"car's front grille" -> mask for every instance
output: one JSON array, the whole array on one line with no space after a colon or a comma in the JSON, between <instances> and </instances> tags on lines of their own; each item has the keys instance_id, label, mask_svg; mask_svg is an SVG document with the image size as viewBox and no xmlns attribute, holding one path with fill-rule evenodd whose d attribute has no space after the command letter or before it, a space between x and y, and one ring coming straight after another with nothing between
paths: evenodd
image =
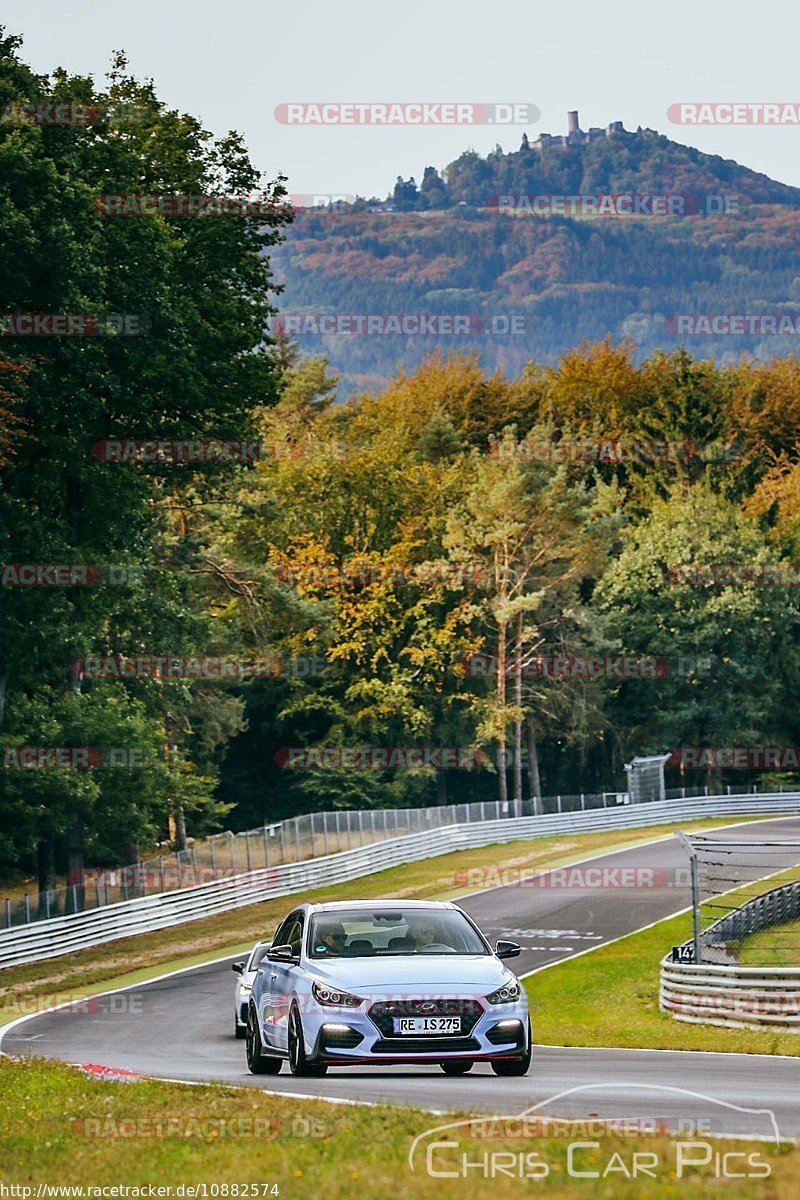
<instances>
[{"instance_id":1,"label":"car's front grille","mask_svg":"<svg viewBox=\"0 0 800 1200\"><path fill-rule=\"evenodd\" d=\"M434 999L424 998L410 998L398 1000L377 1001L368 1008L368 1015L377 1027L384 1039L391 1039L396 1043L400 1041L404 1044L413 1040L405 1035L399 1035L394 1032L394 1019L401 1017L461 1017L461 1027L457 1034L447 1039L433 1039L452 1041L459 1036L465 1037L471 1033L475 1025L484 1012L483 1006L475 999L454 997ZM431 1037L420 1037L420 1041L431 1042Z\"/></svg>"},{"instance_id":2,"label":"car's front grille","mask_svg":"<svg viewBox=\"0 0 800 1200\"><path fill-rule=\"evenodd\" d=\"M441 1037L431 1036L413 1037L405 1036L401 1038L395 1037L390 1040L383 1038L376 1041L372 1047L372 1053L399 1056L404 1054L435 1053L461 1053L476 1052L480 1050L480 1044L472 1037Z\"/></svg>"}]
</instances>

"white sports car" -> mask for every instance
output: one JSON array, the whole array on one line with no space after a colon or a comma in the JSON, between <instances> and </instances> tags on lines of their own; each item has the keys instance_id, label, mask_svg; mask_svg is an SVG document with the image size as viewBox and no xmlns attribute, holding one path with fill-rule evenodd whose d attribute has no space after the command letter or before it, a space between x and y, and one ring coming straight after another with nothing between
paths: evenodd
<instances>
[{"instance_id":1,"label":"white sports car","mask_svg":"<svg viewBox=\"0 0 800 1200\"><path fill-rule=\"evenodd\" d=\"M526 995L518 980L500 960L520 954L518 944L499 941L493 951L471 919L454 904L419 901L348 901L331 904L301 904L286 917L257 968L248 1004L246 1038L247 1067L253 1074L277 1074L286 1058L294 1075L323 1075L329 1066L402 1063L437 1064L448 1075L464 1074L477 1062L487 1061L497 1075L525 1075L531 1060L531 1035Z\"/></svg>"},{"instance_id":2,"label":"white sports car","mask_svg":"<svg viewBox=\"0 0 800 1200\"><path fill-rule=\"evenodd\" d=\"M234 1034L237 1039L244 1039L246 1032L247 1012L253 983L258 966L270 947L270 942L257 942L247 959L232 963L232 969L239 977L236 982L234 1000Z\"/></svg>"}]
</instances>

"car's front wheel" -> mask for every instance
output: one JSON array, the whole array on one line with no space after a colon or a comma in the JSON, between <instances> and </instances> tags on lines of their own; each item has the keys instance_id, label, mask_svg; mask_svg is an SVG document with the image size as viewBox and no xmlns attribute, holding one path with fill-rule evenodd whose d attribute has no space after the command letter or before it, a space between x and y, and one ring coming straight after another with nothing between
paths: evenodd
<instances>
[{"instance_id":1,"label":"car's front wheel","mask_svg":"<svg viewBox=\"0 0 800 1200\"><path fill-rule=\"evenodd\" d=\"M279 1057L262 1056L262 1044L255 1007L251 1005L248 1011L248 1018L245 1033L245 1046L247 1065L250 1072L254 1074L277 1075L281 1069L282 1061Z\"/></svg>"},{"instance_id":2,"label":"car's front wheel","mask_svg":"<svg viewBox=\"0 0 800 1200\"><path fill-rule=\"evenodd\" d=\"M465 1074L471 1070L474 1064L473 1060L447 1060L441 1062L440 1066L445 1075L450 1076L457 1076Z\"/></svg>"},{"instance_id":3,"label":"car's front wheel","mask_svg":"<svg viewBox=\"0 0 800 1200\"><path fill-rule=\"evenodd\" d=\"M497 1076L510 1077L527 1075L531 1062L532 1052L530 1023L527 1030L526 1050L520 1058L512 1059L499 1059L491 1062L492 1069Z\"/></svg>"},{"instance_id":4,"label":"car's front wheel","mask_svg":"<svg viewBox=\"0 0 800 1200\"><path fill-rule=\"evenodd\" d=\"M234 1027L234 1035L237 1040L245 1039L246 1035L246 1026L239 1025L238 1019L235 1018Z\"/></svg>"},{"instance_id":5,"label":"car's front wheel","mask_svg":"<svg viewBox=\"0 0 800 1200\"><path fill-rule=\"evenodd\" d=\"M290 1071L295 1076L324 1076L327 1072L327 1065L311 1063L306 1056L300 1013L293 1007L290 1014L288 1030L288 1047Z\"/></svg>"}]
</instances>

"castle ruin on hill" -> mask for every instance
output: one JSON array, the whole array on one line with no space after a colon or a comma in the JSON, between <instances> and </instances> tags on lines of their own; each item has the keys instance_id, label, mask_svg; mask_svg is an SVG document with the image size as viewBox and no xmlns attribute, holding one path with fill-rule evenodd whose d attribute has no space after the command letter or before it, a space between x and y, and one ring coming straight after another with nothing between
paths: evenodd
<instances>
[{"instance_id":1,"label":"castle ruin on hill","mask_svg":"<svg viewBox=\"0 0 800 1200\"><path fill-rule=\"evenodd\" d=\"M568 121L568 131L566 135L553 135L543 132L533 143L529 142L526 134L523 135L522 144L523 149L532 147L540 149L546 146L560 146L564 148L572 146L585 144L617 133L624 132L622 121L614 121L604 128L598 127L591 127L587 132L580 129L578 111L571 111L567 113Z\"/></svg>"}]
</instances>

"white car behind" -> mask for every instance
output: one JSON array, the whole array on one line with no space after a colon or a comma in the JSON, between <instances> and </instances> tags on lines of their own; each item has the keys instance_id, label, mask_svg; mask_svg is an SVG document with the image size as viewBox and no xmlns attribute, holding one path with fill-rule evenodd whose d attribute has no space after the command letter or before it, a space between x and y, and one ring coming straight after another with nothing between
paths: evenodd
<instances>
[{"instance_id":1,"label":"white car behind","mask_svg":"<svg viewBox=\"0 0 800 1200\"><path fill-rule=\"evenodd\" d=\"M247 959L234 962L231 969L238 975L235 987L234 1002L234 1034L237 1039L245 1039L248 1008L253 984L259 964L266 954L271 944L267 942L257 942Z\"/></svg>"}]
</instances>

